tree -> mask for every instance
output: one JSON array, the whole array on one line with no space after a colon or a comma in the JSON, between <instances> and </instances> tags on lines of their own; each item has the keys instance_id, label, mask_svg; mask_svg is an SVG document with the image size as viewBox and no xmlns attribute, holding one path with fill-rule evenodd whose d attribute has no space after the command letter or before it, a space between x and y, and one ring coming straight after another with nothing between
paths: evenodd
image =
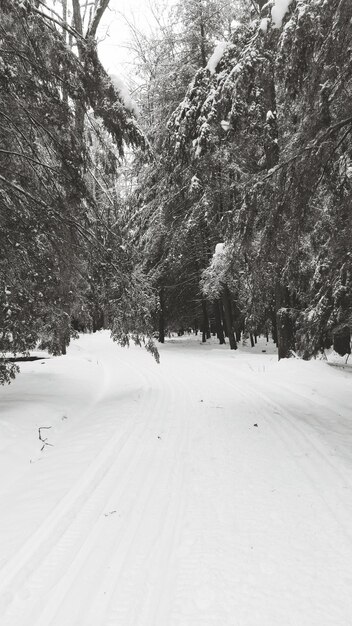
<instances>
[{"instance_id":1,"label":"tree","mask_svg":"<svg viewBox=\"0 0 352 626\"><path fill-rule=\"evenodd\" d=\"M0 62L0 85L1 89L0 118L1 149L0 154L0 212L2 221L0 271L0 353L25 353L39 341L54 354L64 353L72 334L71 319L81 314L86 317L88 313L87 298L89 278L89 259L92 255L101 258L105 255L104 245L97 236L95 216L99 213L101 222L105 222L105 213L96 209L97 200L92 192L92 155L90 139L93 131L102 149L107 149L104 133L108 133L113 143L97 180L108 173L113 176L126 143L145 147L144 137L130 111L126 109L123 99L99 62L93 37L106 2L96 2L85 37L66 22L67 4L63 6L63 18L50 12L43 3L27 1L17 4L4 0L1 5L1 20L2 54ZM0 377L2 382L10 379L15 370L3 358ZM108 272L115 271L115 283L124 272L115 259ZM78 44L79 56L67 45L66 32ZM119 235L114 233L114 246ZM103 121L100 128L98 118Z\"/></svg>"},{"instance_id":2,"label":"tree","mask_svg":"<svg viewBox=\"0 0 352 626\"><path fill-rule=\"evenodd\" d=\"M273 331L277 334L280 357L289 355L292 349L299 348L306 357L326 345L329 335L342 333L349 345L348 329L350 322L349 254L345 237L345 225L349 223L346 204L350 191L348 138L351 130L349 99L351 88L350 64L342 62L352 9L348 2L332 2L322 7L319 2L293 2L286 17L285 31L272 27L268 18L238 29L229 46L220 52L210 70L199 70L184 100L170 121L171 143L180 160L199 165L199 171L215 156L224 129L223 140L232 157L228 160L222 158L222 169L234 168L232 213L227 238L240 261L242 272L250 274L254 290L250 306L261 312L258 324L265 325L274 307ZM321 264L328 279L319 283ZM244 311L247 321L252 312L246 305ZM235 289L240 293L242 278ZM209 186L215 189L210 175Z\"/></svg>"},{"instance_id":3,"label":"tree","mask_svg":"<svg viewBox=\"0 0 352 626\"><path fill-rule=\"evenodd\" d=\"M136 227L139 234L146 268L163 300L163 320L174 328L197 326L202 319L203 338L209 334L209 311L214 325L215 313L205 300L199 285L203 269L207 264L216 243L223 238L224 217L227 192L227 172L221 172L221 166L214 168L214 174L210 173L212 183L202 181L209 176L213 163L209 162L203 169L196 164L183 162L174 152L174 146L169 140L169 124L173 123L172 111L177 107L195 70L205 64L203 59L210 56L217 36L228 37L233 24L232 17L236 14L237 4L233 2L194 2L176 5L172 13L174 30L162 31L156 46L154 37L150 47L155 56L152 64L147 43L144 44L142 59L148 59L149 90L146 99L148 116L153 110L153 123L150 138L157 155L148 165L137 164L141 173L138 179L139 187L131 202L140 207ZM147 232L140 230L140 214L143 210L142 226ZM143 98L140 107L144 111ZM168 59L164 64L160 59Z\"/></svg>"}]
</instances>

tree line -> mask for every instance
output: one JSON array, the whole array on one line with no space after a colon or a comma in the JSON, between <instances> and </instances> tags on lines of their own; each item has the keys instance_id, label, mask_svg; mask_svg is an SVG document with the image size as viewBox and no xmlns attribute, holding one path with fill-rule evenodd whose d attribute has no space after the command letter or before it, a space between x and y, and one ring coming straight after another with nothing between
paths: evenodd
<instances>
[{"instance_id":1,"label":"tree line","mask_svg":"<svg viewBox=\"0 0 352 626\"><path fill-rule=\"evenodd\" d=\"M193 1L180 6L185 37L178 49L178 63L171 68L179 78L184 68L184 46L188 45L189 56L198 66L182 100L164 120L166 86L154 99L154 116L160 116L156 136L158 155L154 164L145 166L133 203L140 205L138 234L146 268L158 292L162 317L172 324L179 320L189 327L195 318L199 320L205 337L214 326L221 343L225 333L234 349L243 332L252 336L271 333L278 346L279 359L297 352L306 359L331 346L341 354L350 354L351 300L351 253L350 249L352 184L351 33L352 4L347 0L333 0L326 4L318 0L294 0L290 3L225 3ZM215 31L217 40L222 28L222 40L211 57ZM162 43L174 50L177 45L170 36Z\"/></svg>"},{"instance_id":2,"label":"tree line","mask_svg":"<svg viewBox=\"0 0 352 626\"><path fill-rule=\"evenodd\" d=\"M16 374L16 365L6 360L6 354L25 354L38 344L55 354L62 354L77 331L108 327L123 346L132 338L158 356L152 335L164 342L166 329L200 328L204 342L213 332L234 350L244 333L254 342L258 334L272 335L281 358L297 352L306 359L332 345L340 354L350 353L351 303L352 80L351 4L349 0L293 0L289 3L248 0L193 0L154 7L155 31L145 34L130 22L136 79L134 87L141 115L137 122L135 110L98 60L97 33L109 0L62 0L56 3L40 0L2 1L0 29L0 217L0 381L7 382Z\"/></svg>"}]
</instances>

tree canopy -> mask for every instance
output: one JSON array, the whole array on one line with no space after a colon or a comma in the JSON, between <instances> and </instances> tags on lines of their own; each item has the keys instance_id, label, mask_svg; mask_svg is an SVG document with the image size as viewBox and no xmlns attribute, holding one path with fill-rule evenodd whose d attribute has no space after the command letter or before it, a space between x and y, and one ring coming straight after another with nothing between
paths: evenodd
<instances>
[{"instance_id":1,"label":"tree canopy","mask_svg":"<svg viewBox=\"0 0 352 626\"><path fill-rule=\"evenodd\" d=\"M91 265L106 261L106 241L108 232L113 250L106 273L113 275L115 283L124 273L125 258L121 262L119 225L110 226L105 206L108 195L116 213L118 205L118 194L97 194L93 188L97 185L104 190L108 181L117 177L119 161L126 145L145 147L144 135L98 59L94 37L99 15L107 3L96 3L96 9L88 34L84 36L66 23L64 19L52 14L43 2L28 1L15 3L5 0L1 3L0 112L0 213L1 217L0 306L1 325L0 352L24 353L39 342L56 354L64 352L72 333L72 318L84 325L92 322L90 277ZM1 379L8 380L14 373L15 367L2 360ZM75 52L73 41L69 44L68 35L73 38L80 53ZM128 330L138 331L131 323Z\"/></svg>"},{"instance_id":2,"label":"tree canopy","mask_svg":"<svg viewBox=\"0 0 352 626\"><path fill-rule=\"evenodd\" d=\"M13 377L16 367L4 359L7 353L23 354L39 343L56 354L62 354L76 330L109 327L120 344L145 339L148 349L157 354L151 336L156 330L162 342L167 329L202 328L204 341L213 330L234 349L243 334L272 333L281 358L297 352L307 358L332 345L341 353L350 352L352 277L350 244L352 181L352 47L351 34L352 6L349 0L276 0L271 3L242 0L194 0L172 4L149 38L134 31L141 117L137 122L135 109L98 59L96 34L109 0L97 0L92 3L62 0L59 13L45 0L1 1L0 37L0 212L2 228L0 234L0 376L2 383Z\"/></svg>"},{"instance_id":3,"label":"tree canopy","mask_svg":"<svg viewBox=\"0 0 352 626\"><path fill-rule=\"evenodd\" d=\"M168 240L163 252L177 279L184 281L195 273L193 296L214 301L230 292L235 328L259 333L270 327L279 345L279 356L288 356L293 349L308 357L335 341L336 348L341 333L348 338L351 319L350 254L349 250L351 182L351 4L347 1L294 0L290 3L275 3L274 19L266 4L250 17L244 11L226 42L220 42L205 67L201 62L183 100L168 120L168 133L164 141L157 199ZM218 242L226 242L219 276L219 259L212 256Z\"/></svg>"}]
</instances>

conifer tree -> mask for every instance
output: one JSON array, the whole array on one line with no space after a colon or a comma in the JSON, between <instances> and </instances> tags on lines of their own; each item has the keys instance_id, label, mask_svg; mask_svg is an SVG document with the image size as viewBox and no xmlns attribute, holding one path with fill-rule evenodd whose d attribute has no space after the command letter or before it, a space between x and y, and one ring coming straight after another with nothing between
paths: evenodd
<instances>
[{"instance_id":1,"label":"conifer tree","mask_svg":"<svg viewBox=\"0 0 352 626\"><path fill-rule=\"evenodd\" d=\"M104 189L99 176L114 175L125 144L144 146L144 137L121 95L99 62L94 39L99 19L108 2L96 2L86 34L66 22L67 2L62 15L56 14L42 2L27 1L15 3L5 0L1 4L0 115L1 150L0 155L0 212L2 221L0 271L0 355L25 353L39 342L55 354L64 354L72 333L71 318L82 318L83 322L89 323L89 258L107 258L105 243L97 234L96 219L97 214L105 233L109 228L100 200L92 192L92 174ZM88 126L103 150L107 149L104 133L108 133L113 143L97 178L94 172ZM114 232L112 244L115 254L106 272L114 276L115 285L122 275L126 282L126 273L118 256L120 240L119 233ZM2 358L0 382L8 381L14 374L15 368ZM139 327L140 320L131 321L133 332L146 330ZM75 54L73 42L77 45L79 55ZM128 298L124 295L124 306L128 306ZM148 308L145 302L138 307ZM96 207L100 201L100 212Z\"/></svg>"}]
</instances>

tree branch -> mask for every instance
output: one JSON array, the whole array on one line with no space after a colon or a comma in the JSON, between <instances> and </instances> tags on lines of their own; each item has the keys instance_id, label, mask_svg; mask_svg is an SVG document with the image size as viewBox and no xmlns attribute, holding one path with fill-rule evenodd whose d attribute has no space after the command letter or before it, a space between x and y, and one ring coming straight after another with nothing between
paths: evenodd
<instances>
[{"instance_id":1,"label":"tree branch","mask_svg":"<svg viewBox=\"0 0 352 626\"><path fill-rule=\"evenodd\" d=\"M325 139L348 124L352 124L352 116L331 126L319 137L313 142L297 153L285 161L279 164L271 170L268 173L262 180L266 180L275 174L281 169L288 165L292 162L300 157L304 153L312 150L320 143Z\"/></svg>"},{"instance_id":2,"label":"tree branch","mask_svg":"<svg viewBox=\"0 0 352 626\"><path fill-rule=\"evenodd\" d=\"M57 168L53 167L33 158L30 156L23 153L13 151L9 151L1 149L0 150L0 154L4 154L12 156L17 156L25 159L45 168L49 169L52 171L57 171Z\"/></svg>"},{"instance_id":3,"label":"tree branch","mask_svg":"<svg viewBox=\"0 0 352 626\"><path fill-rule=\"evenodd\" d=\"M48 20L56 24L62 28L75 38L77 41L80 40L84 40L83 36L79 34L75 28L73 28L66 23L62 20L55 19L53 16L48 15L41 11L31 6L31 10L35 13Z\"/></svg>"},{"instance_id":4,"label":"tree branch","mask_svg":"<svg viewBox=\"0 0 352 626\"><path fill-rule=\"evenodd\" d=\"M0 181L4 182L5 184L9 186L16 191L22 194L33 201L34 202L44 207L47 207L48 205L40 199L35 197L30 193L23 189L22 187L0 175Z\"/></svg>"},{"instance_id":5,"label":"tree branch","mask_svg":"<svg viewBox=\"0 0 352 626\"><path fill-rule=\"evenodd\" d=\"M86 38L95 38L98 27L102 17L109 4L109 0L100 0L99 5L97 9L91 25L87 33Z\"/></svg>"}]
</instances>

